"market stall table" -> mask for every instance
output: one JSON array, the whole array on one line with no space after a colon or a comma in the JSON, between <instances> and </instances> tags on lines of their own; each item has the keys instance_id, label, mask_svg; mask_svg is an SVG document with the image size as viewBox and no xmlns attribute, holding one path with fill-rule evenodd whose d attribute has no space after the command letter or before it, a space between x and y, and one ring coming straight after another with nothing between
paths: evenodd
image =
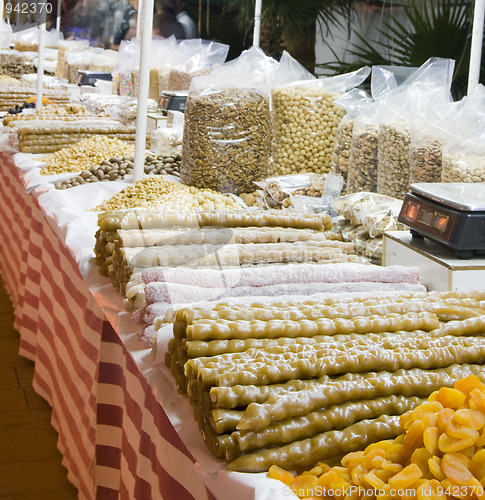
<instances>
[{"instance_id":1,"label":"market stall table","mask_svg":"<svg viewBox=\"0 0 485 500\"><path fill-rule=\"evenodd\" d=\"M0 154L0 188L2 224L0 228L0 270L14 305L15 325L21 335L20 354L35 361L34 389L52 405L52 423L59 433L59 446L70 480L77 488L81 499L141 498L214 499L233 498L284 499L292 496L288 488L278 482L267 479L264 474L242 474L227 471L225 464L214 459L206 449L193 418L189 403L176 392L175 384L166 368L150 363L150 352L138 339L137 328L122 310L122 298L115 291L108 279L100 276L93 262L93 254L96 214L77 208L75 191L63 195L38 174L39 170L31 155L17 154L4 145ZM104 183L100 190L120 190L126 183ZM82 190L77 198L87 199ZM99 201L93 196L93 206Z\"/></svg>"}]
</instances>

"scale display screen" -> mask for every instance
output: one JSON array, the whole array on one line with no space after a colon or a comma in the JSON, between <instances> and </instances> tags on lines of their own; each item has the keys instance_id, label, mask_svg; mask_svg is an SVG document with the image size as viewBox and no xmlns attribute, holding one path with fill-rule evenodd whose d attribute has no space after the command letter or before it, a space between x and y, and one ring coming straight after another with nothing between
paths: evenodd
<instances>
[{"instance_id":1,"label":"scale display screen","mask_svg":"<svg viewBox=\"0 0 485 500\"><path fill-rule=\"evenodd\" d=\"M440 236L444 235L450 224L451 219L449 215L440 212L426 206L422 203L415 202L411 200L407 200L404 205L401 215L406 219L406 223L414 225L413 227L418 226L434 233L438 233Z\"/></svg>"}]
</instances>

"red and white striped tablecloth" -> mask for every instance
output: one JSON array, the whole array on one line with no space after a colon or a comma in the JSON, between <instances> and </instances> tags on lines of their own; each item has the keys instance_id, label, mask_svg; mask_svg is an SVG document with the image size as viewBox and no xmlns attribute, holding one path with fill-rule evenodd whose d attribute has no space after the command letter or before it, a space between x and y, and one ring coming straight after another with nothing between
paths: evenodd
<instances>
[{"instance_id":1,"label":"red and white striped tablecloth","mask_svg":"<svg viewBox=\"0 0 485 500\"><path fill-rule=\"evenodd\" d=\"M0 152L0 239L0 270L14 305L15 325L21 335L20 354L35 361L34 389L52 405L52 423L59 433L59 446L71 482L79 489L79 499L144 499L188 500L243 499L274 500L293 497L275 481L268 480L264 476L230 473L198 447L203 445L193 420L174 425L166 408L188 405L188 401L176 394L174 382L160 378L160 369L149 365L149 352L136 338L136 332L121 312L121 302L107 300L105 291L115 293L108 280L99 276L93 264L82 267L70 248L62 241L66 230L57 226L51 215L47 214L41 202L46 186L31 187L23 171L19 169L11 152ZM197 442L195 449L186 443ZM163 392L166 404L160 403ZM124 323L129 325L122 333Z\"/></svg>"}]
</instances>

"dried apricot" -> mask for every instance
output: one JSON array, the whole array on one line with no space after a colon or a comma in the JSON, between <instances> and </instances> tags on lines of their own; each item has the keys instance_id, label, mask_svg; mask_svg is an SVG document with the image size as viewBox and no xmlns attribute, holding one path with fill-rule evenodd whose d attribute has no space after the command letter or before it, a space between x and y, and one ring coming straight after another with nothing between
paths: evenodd
<instances>
[{"instance_id":1,"label":"dried apricot","mask_svg":"<svg viewBox=\"0 0 485 500\"><path fill-rule=\"evenodd\" d=\"M412 415L412 411L410 410L400 416L400 427L404 430L406 430L410 426L413 421Z\"/></svg>"},{"instance_id":2,"label":"dried apricot","mask_svg":"<svg viewBox=\"0 0 485 500\"><path fill-rule=\"evenodd\" d=\"M421 447L423 443L424 426L422 420L415 420L406 432L403 443L405 447L411 450Z\"/></svg>"},{"instance_id":3,"label":"dried apricot","mask_svg":"<svg viewBox=\"0 0 485 500\"><path fill-rule=\"evenodd\" d=\"M485 427L482 431L480 436L475 443L475 445L477 448L484 447L485 445Z\"/></svg>"},{"instance_id":4,"label":"dried apricot","mask_svg":"<svg viewBox=\"0 0 485 500\"><path fill-rule=\"evenodd\" d=\"M437 399L438 391L434 391L429 395L428 400L429 402L434 401L438 400Z\"/></svg>"},{"instance_id":5,"label":"dried apricot","mask_svg":"<svg viewBox=\"0 0 485 500\"><path fill-rule=\"evenodd\" d=\"M384 459L385 459L386 452L382 449L377 448L372 450L368 453L362 458L361 465L365 468L369 469L373 468L372 461L376 457Z\"/></svg>"},{"instance_id":6,"label":"dried apricot","mask_svg":"<svg viewBox=\"0 0 485 500\"><path fill-rule=\"evenodd\" d=\"M485 449L480 449L482 450L477 451L471 459L469 468L473 475L478 479L480 479L485 476Z\"/></svg>"},{"instance_id":7,"label":"dried apricot","mask_svg":"<svg viewBox=\"0 0 485 500\"><path fill-rule=\"evenodd\" d=\"M444 453L455 452L463 450L470 446L474 445L474 440L470 439L462 439L450 437L445 433L439 437L438 442L438 446L440 451Z\"/></svg>"},{"instance_id":8,"label":"dried apricot","mask_svg":"<svg viewBox=\"0 0 485 500\"><path fill-rule=\"evenodd\" d=\"M428 461L433 455L423 447L422 447L415 450L411 456L410 462L415 464L419 466L424 476L428 468Z\"/></svg>"},{"instance_id":9,"label":"dried apricot","mask_svg":"<svg viewBox=\"0 0 485 500\"><path fill-rule=\"evenodd\" d=\"M485 385L474 375L469 375L463 379L459 380L455 383L454 388L462 392L467 396L471 393L472 390L477 389L485 393Z\"/></svg>"},{"instance_id":10,"label":"dried apricot","mask_svg":"<svg viewBox=\"0 0 485 500\"><path fill-rule=\"evenodd\" d=\"M315 476L311 475L300 475L295 477L293 481L290 485L291 491L301 498L314 496L313 495L316 490L316 486L319 479Z\"/></svg>"},{"instance_id":11,"label":"dried apricot","mask_svg":"<svg viewBox=\"0 0 485 500\"><path fill-rule=\"evenodd\" d=\"M425 447L431 455L436 455L438 452L438 445L439 431L437 427L427 427L424 432L423 437L423 442Z\"/></svg>"},{"instance_id":12,"label":"dried apricot","mask_svg":"<svg viewBox=\"0 0 485 500\"><path fill-rule=\"evenodd\" d=\"M425 427L425 428L430 427L436 427L437 425L437 414L435 413L428 413L424 415L423 416L422 420Z\"/></svg>"},{"instance_id":13,"label":"dried apricot","mask_svg":"<svg viewBox=\"0 0 485 500\"><path fill-rule=\"evenodd\" d=\"M485 423L485 414L480 411L476 410L468 409L461 409L457 410L454 416L454 420L460 425L466 426L474 430L481 430Z\"/></svg>"},{"instance_id":14,"label":"dried apricot","mask_svg":"<svg viewBox=\"0 0 485 500\"><path fill-rule=\"evenodd\" d=\"M453 420L446 423L446 433L451 437L461 439L471 439L474 443L478 439L479 435L478 431L472 429L466 426L460 425Z\"/></svg>"},{"instance_id":15,"label":"dried apricot","mask_svg":"<svg viewBox=\"0 0 485 500\"><path fill-rule=\"evenodd\" d=\"M408 488L424 475L423 474L420 468L417 464L409 464L408 466L404 467L404 469L391 478L390 478L388 483L391 488L395 490L404 489Z\"/></svg>"},{"instance_id":16,"label":"dried apricot","mask_svg":"<svg viewBox=\"0 0 485 500\"><path fill-rule=\"evenodd\" d=\"M356 465L351 472L351 478L354 484L358 486L364 486L364 479L366 472L366 470L360 465Z\"/></svg>"},{"instance_id":17,"label":"dried apricot","mask_svg":"<svg viewBox=\"0 0 485 500\"><path fill-rule=\"evenodd\" d=\"M445 500L448 499L440 487L440 483L435 479L424 482L418 487L417 492L417 500Z\"/></svg>"},{"instance_id":18,"label":"dried apricot","mask_svg":"<svg viewBox=\"0 0 485 500\"><path fill-rule=\"evenodd\" d=\"M357 452L352 452L345 455L341 460L341 462L342 466L346 467L349 472L357 465L359 464L361 460L364 455L364 451L355 451Z\"/></svg>"},{"instance_id":19,"label":"dried apricot","mask_svg":"<svg viewBox=\"0 0 485 500\"><path fill-rule=\"evenodd\" d=\"M268 471L268 477L278 480L282 482L287 485L289 485L294 481L295 477L291 472L287 471L276 465L271 465Z\"/></svg>"},{"instance_id":20,"label":"dried apricot","mask_svg":"<svg viewBox=\"0 0 485 500\"><path fill-rule=\"evenodd\" d=\"M440 432L441 433L446 432L446 428L447 424L453 420L454 416L454 412L452 409L448 408L444 408L444 409L440 411L437 415L437 426Z\"/></svg>"},{"instance_id":21,"label":"dried apricot","mask_svg":"<svg viewBox=\"0 0 485 500\"><path fill-rule=\"evenodd\" d=\"M436 397L436 401L440 402L444 407L451 408L457 408L461 407L464 403L466 399L466 395L462 392L456 389L445 387L440 388Z\"/></svg>"},{"instance_id":22,"label":"dried apricot","mask_svg":"<svg viewBox=\"0 0 485 500\"><path fill-rule=\"evenodd\" d=\"M485 393L478 389L475 389L470 392L470 399L474 404L476 409L484 413L485 413Z\"/></svg>"},{"instance_id":23,"label":"dried apricot","mask_svg":"<svg viewBox=\"0 0 485 500\"><path fill-rule=\"evenodd\" d=\"M423 403L416 407L412 412L412 416L413 420L422 420L425 414L430 413L436 413L443 409L443 405L438 401L429 401L424 403Z\"/></svg>"},{"instance_id":24,"label":"dried apricot","mask_svg":"<svg viewBox=\"0 0 485 500\"><path fill-rule=\"evenodd\" d=\"M463 485L469 484L473 477L472 473L468 469L469 461L462 455L455 453L446 453L443 457L441 467L446 477L458 484Z\"/></svg>"},{"instance_id":25,"label":"dried apricot","mask_svg":"<svg viewBox=\"0 0 485 500\"><path fill-rule=\"evenodd\" d=\"M329 470L329 471L325 473L318 478L318 485L322 487L330 488L335 484L340 483L342 480L341 476L335 471L333 470Z\"/></svg>"},{"instance_id":26,"label":"dried apricot","mask_svg":"<svg viewBox=\"0 0 485 500\"><path fill-rule=\"evenodd\" d=\"M390 462L397 463L403 465L408 459L412 451L407 448L402 444L395 444L390 447L386 452L386 457Z\"/></svg>"},{"instance_id":27,"label":"dried apricot","mask_svg":"<svg viewBox=\"0 0 485 500\"><path fill-rule=\"evenodd\" d=\"M434 456L428 460L428 466L430 471L435 478L440 481L445 479L446 477L443 472L441 468L441 463L442 461L440 457L436 456Z\"/></svg>"},{"instance_id":28,"label":"dried apricot","mask_svg":"<svg viewBox=\"0 0 485 500\"><path fill-rule=\"evenodd\" d=\"M369 472L364 476L364 478L368 485L377 490L381 489L385 484L385 482L377 476L374 470Z\"/></svg>"}]
</instances>

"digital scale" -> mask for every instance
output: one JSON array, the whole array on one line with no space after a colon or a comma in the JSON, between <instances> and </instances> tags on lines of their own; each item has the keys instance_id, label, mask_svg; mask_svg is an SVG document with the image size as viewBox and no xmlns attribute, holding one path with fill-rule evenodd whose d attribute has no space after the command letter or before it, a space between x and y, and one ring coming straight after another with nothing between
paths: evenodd
<instances>
[{"instance_id":1,"label":"digital scale","mask_svg":"<svg viewBox=\"0 0 485 500\"><path fill-rule=\"evenodd\" d=\"M187 100L188 92L173 92L163 91L158 104L158 105L164 115L167 115L168 111L177 111L184 112Z\"/></svg>"},{"instance_id":2,"label":"digital scale","mask_svg":"<svg viewBox=\"0 0 485 500\"><path fill-rule=\"evenodd\" d=\"M97 80L112 81L112 74L110 73L89 71L85 70L78 70L76 81L77 84L81 86L94 86Z\"/></svg>"},{"instance_id":3,"label":"digital scale","mask_svg":"<svg viewBox=\"0 0 485 500\"><path fill-rule=\"evenodd\" d=\"M469 259L476 255L485 253L485 183L416 183L410 185L410 192L405 196L398 220L410 227L412 237L424 237L434 241L452 250L458 259Z\"/></svg>"}]
</instances>

